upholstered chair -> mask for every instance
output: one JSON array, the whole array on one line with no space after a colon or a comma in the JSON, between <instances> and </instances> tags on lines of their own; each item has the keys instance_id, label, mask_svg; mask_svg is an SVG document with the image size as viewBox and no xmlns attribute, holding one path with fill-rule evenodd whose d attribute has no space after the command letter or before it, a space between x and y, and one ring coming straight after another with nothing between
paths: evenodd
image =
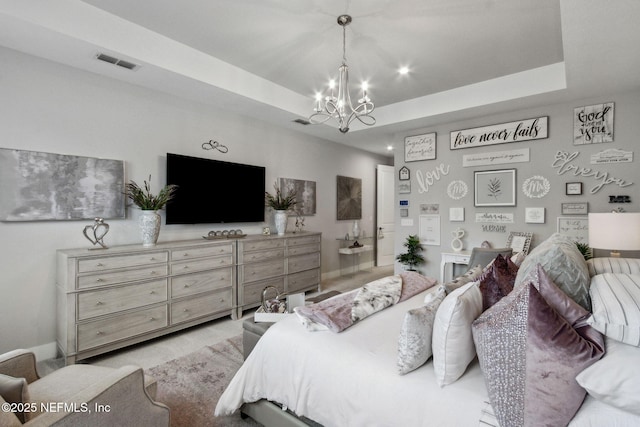
<instances>
[{"instance_id":1,"label":"upholstered chair","mask_svg":"<svg viewBox=\"0 0 640 427\"><path fill-rule=\"evenodd\" d=\"M170 421L170 412L167 406L154 401L157 385L154 379L144 374L141 368L134 366L124 366L117 369L84 364L66 366L42 377L37 372L35 354L26 350L14 350L0 356L0 401L9 403L9 407L17 411L0 411L0 425L5 426L90 426L114 426L118 425L153 426L168 426Z\"/></svg>"}]
</instances>

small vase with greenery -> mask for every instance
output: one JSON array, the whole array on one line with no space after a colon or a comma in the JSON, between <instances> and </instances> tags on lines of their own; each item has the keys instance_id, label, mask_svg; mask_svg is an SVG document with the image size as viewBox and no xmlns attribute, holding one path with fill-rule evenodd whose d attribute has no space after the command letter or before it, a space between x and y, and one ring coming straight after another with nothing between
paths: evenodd
<instances>
[{"instance_id":1,"label":"small vase with greenery","mask_svg":"<svg viewBox=\"0 0 640 427\"><path fill-rule=\"evenodd\" d=\"M135 205L142 210L147 210L156 211L164 208L169 201L174 197L179 186L172 184L167 185L161 189L157 196L151 193L151 176L149 176L149 180L144 180L144 188L131 179L125 186L125 194L132 202Z\"/></svg>"},{"instance_id":2,"label":"small vase with greenery","mask_svg":"<svg viewBox=\"0 0 640 427\"><path fill-rule=\"evenodd\" d=\"M403 245L407 248L407 252L399 255L396 258L400 263L407 266L409 271L415 271L414 267L421 264L425 262L424 257L420 253L423 249L420 243L420 241L417 235L409 235Z\"/></svg>"},{"instance_id":3,"label":"small vase with greenery","mask_svg":"<svg viewBox=\"0 0 640 427\"><path fill-rule=\"evenodd\" d=\"M175 196L178 186L173 184L164 186L156 196L151 193L151 176L149 176L149 180L144 182L144 187L140 187L135 181L131 180L125 186L125 194L132 202L135 205L142 210L142 214L138 219L142 241L144 247L151 247L155 246L159 236L161 221L160 216L156 211L164 208L169 201Z\"/></svg>"},{"instance_id":4,"label":"small vase with greenery","mask_svg":"<svg viewBox=\"0 0 640 427\"><path fill-rule=\"evenodd\" d=\"M275 195L270 194L269 192L265 192L265 205L277 211L287 211L296 205L296 195L295 190L291 190L285 195L278 186L277 183L274 183Z\"/></svg>"},{"instance_id":5,"label":"small vase with greenery","mask_svg":"<svg viewBox=\"0 0 640 427\"><path fill-rule=\"evenodd\" d=\"M274 216L276 230L278 235L285 235L288 219L287 212L296 205L296 195L294 189L291 190L285 195L277 185L277 183L274 183L275 195L270 194L269 192L265 192L265 205L275 210L275 218Z\"/></svg>"}]
</instances>

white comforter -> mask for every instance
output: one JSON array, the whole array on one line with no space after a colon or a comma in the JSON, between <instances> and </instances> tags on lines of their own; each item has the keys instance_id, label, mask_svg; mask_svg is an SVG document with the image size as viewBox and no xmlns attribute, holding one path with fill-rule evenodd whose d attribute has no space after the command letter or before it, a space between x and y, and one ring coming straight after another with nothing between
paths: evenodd
<instances>
[{"instance_id":1,"label":"white comforter","mask_svg":"<svg viewBox=\"0 0 640 427\"><path fill-rule=\"evenodd\" d=\"M444 388L437 387L431 362L404 376L399 375L396 368L398 336L406 310L423 305L425 293L420 293L412 298L381 311L340 333L306 331L295 315L273 325L260 340L221 397L215 411L216 415L231 414L245 402L253 402L263 398L283 404L298 415L305 416L326 426L451 426L452 416L460 426L477 425L487 394L482 375L476 361L459 381Z\"/></svg>"},{"instance_id":2,"label":"white comforter","mask_svg":"<svg viewBox=\"0 0 640 427\"><path fill-rule=\"evenodd\" d=\"M339 333L327 331L307 332L295 314L273 325L260 340L219 400L214 415L228 415L239 409L243 403L266 399L283 404L298 415L307 417L327 427L466 426L486 426L492 419L486 412L491 412L484 380L477 361L472 362L466 373L456 382L443 388L437 386L431 362L404 376L399 375L396 368L397 342L403 318L407 310L423 305L424 293L383 310ZM640 426L640 417L620 410L587 396L569 427Z\"/></svg>"}]
</instances>

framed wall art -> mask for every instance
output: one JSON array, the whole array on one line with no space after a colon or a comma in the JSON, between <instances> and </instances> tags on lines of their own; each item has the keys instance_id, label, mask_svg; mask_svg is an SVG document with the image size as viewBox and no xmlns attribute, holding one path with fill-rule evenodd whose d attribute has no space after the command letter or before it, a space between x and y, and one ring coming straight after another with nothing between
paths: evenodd
<instances>
[{"instance_id":1,"label":"framed wall art","mask_svg":"<svg viewBox=\"0 0 640 427\"><path fill-rule=\"evenodd\" d=\"M405 162L419 161L424 160L431 160L436 159L436 145L437 135L435 132L425 134L405 137Z\"/></svg>"},{"instance_id":2,"label":"framed wall art","mask_svg":"<svg viewBox=\"0 0 640 427\"><path fill-rule=\"evenodd\" d=\"M410 178L410 170L405 166L403 166L399 171L399 180L403 181L404 180L409 180Z\"/></svg>"},{"instance_id":3,"label":"framed wall art","mask_svg":"<svg viewBox=\"0 0 640 427\"><path fill-rule=\"evenodd\" d=\"M582 182L569 182L567 183L566 184L566 195L582 195L583 191L583 187Z\"/></svg>"},{"instance_id":4,"label":"framed wall art","mask_svg":"<svg viewBox=\"0 0 640 427\"><path fill-rule=\"evenodd\" d=\"M0 221L76 220L102 218L106 219L125 218L124 173L124 161L11 149L0 149Z\"/></svg>"},{"instance_id":5,"label":"framed wall art","mask_svg":"<svg viewBox=\"0 0 640 427\"><path fill-rule=\"evenodd\" d=\"M503 170L479 171L474 172L474 206L479 207L512 206L516 206L516 169L505 169Z\"/></svg>"},{"instance_id":6,"label":"framed wall art","mask_svg":"<svg viewBox=\"0 0 640 427\"><path fill-rule=\"evenodd\" d=\"M300 215L316 215L316 181L311 181L287 178L279 178L279 185L281 190L284 194L288 194L292 189L296 195L296 204L293 209Z\"/></svg>"},{"instance_id":7,"label":"framed wall art","mask_svg":"<svg viewBox=\"0 0 640 427\"><path fill-rule=\"evenodd\" d=\"M574 145L579 145L599 143L612 142L614 135L614 102L599 104L580 107L574 109Z\"/></svg>"},{"instance_id":8,"label":"framed wall art","mask_svg":"<svg viewBox=\"0 0 640 427\"><path fill-rule=\"evenodd\" d=\"M525 223L544 224L545 222L545 207L526 207L525 210Z\"/></svg>"},{"instance_id":9,"label":"framed wall art","mask_svg":"<svg viewBox=\"0 0 640 427\"><path fill-rule=\"evenodd\" d=\"M358 178L353 178L342 176L337 176L337 220L350 220L361 219L362 215L362 180Z\"/></svg>"},{"instance_id":10,"label":"framed wall art","mask_svg":"<svg viewBox=\"0 0 640 427\"><path fill-rule=\"evenodd\" d=\"M557 232L568 236L575 242L588 244L588 217L557 217Z\"/></svg>"},{"instance_id":11,"label":"framed wall art","mask_svg":"<svg viewBox=\"0 0 640 427\"><path fill-rule=\"evenodd\" d=\"M562 215L588 215L588 202L582 202L580 203L561 203L561 211Z\"/></svg>"}]
</instances>

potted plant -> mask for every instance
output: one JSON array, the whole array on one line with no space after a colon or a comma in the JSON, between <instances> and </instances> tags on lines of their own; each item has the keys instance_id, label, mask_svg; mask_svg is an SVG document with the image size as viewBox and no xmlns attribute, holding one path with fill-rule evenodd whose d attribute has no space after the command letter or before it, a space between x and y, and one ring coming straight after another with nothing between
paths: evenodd
<instances>
[{"instance_id":1,"label":"potted plant","mask_svg":"<svg viewBox=\"0 0 640 427\"><path fill-rule=\"evenodd\" d=\"M409 235L403 245L407 248L407 252L399 255L396 258L400 263L406 265L409 271L415 271L414 267L424 262L425 260L423 256L419 253L423 250L417 235Z\"/></svg>"},{"instance_id":2,"label":"potted plant","mask_svg":"<svg viewBox=\"0 0 640 427\"><path fill-rule=\"evenodd\" d=\"M155 246L159 235L161 220L157 210L163 209L174 196L179 186L172 184L164 186L156 196L151 193L151 176L149 176L149 181L145 180L143 188L132 179L125 186L125 194L131 201L135 205L142 210L142 214L139 219L139 223L143 242L143 246L148 247Z\"/></svg>"},{"instance_id":3,"label":"potted plant","mask_svg":"<svg viewBox=\"0 0 640 427\"><path fill-rule=\"evenodd\" d=\"M278 235L284 235L286 230L287 220L287 211L297 204L295 190L292 189L285 195L275 182L274 184L275 195L270 194L269 192L265 192L265 205L275 210L275 225Z\"/></svg>"}]
</instances>

